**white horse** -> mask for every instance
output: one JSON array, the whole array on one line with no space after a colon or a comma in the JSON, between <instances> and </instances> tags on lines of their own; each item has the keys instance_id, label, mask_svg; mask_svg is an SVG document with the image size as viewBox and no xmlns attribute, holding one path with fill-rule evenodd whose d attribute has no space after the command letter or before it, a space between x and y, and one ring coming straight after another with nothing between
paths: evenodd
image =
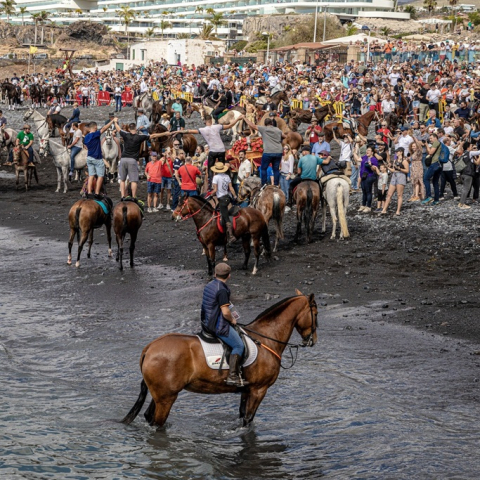
<instances>
[{"instance_id":1,"label":"white horse","mask_svg":"<svg viewBox=\"0 0 480 480\"><path fill-rule=\"evenodd\" d=\"M326 233L326 208L328 203L333 224L331 239L336 239L337 213L338 210L338 219L340 223L340 239L346 239L350 236L347 223L346 213L349 203L350 185L347 179L340 176L330 176L330 178L325 177L326 181L322 182L324 199L322 208L323 218L322 232Z\"/></svg>"},{"instance_id":2,"label":"white horse","mask_svg":"<svg viewBox=\"0 0 480 480\"><path fill-rule=\"evenodd\" d=\"M23 120L26 121L30 121L34 124L38 134L41 139L50 135L49 128L46 118L34 109L30 108L24 115Z\"/></svg>"},{"instance_id":3,"label":"white horse","mask_svg":"<svg viewBox=\"0 0 480 480\"><path fill-rule=\"evenodd\" d=\"M113 174L118 172L118 158L120 153L118 145L115 141L112 130L108 129L105 133L105 138L101 145L102 155L105 160L110 164L109 173Z\"/></svg>"},{"instance_id":4,"label":"white horse","mask_svg":"<svg viewBox=\"0 0 480 480\"><path fill-rule=\"evenodd\" d=\"M71 161L70 150L68 149L60 143L46 135L40 139L40 147L39 151L40 155L46 157L49 151L53 157L53 161L57 171L57 186L56 193L60 192L62 177L63 175L64 193L67 193L68 189L67 184ZM78 176L81 177L81 171L86 166L87 158L87 150L84 148L76 155L74 168Z\"/></svg>"},{"instance_id":5,"label":"white horse","mask_svg":"<svg viewBox=\"0 0 480 480\"><path fill-rule=\"evenodd\" d=\"M18 134L19 133L11 128L5 128L3 125L0 129L0 151L6 150L6 154L7 162L9 157L10 149L15 146L15 142Z\"/></svg>"},{"instance_id":6,"label":"white horse","mask_svg":"<svg viewBox=\"0 0 480 480\"><path fill-rule=\"evenodd\" d=\"M135 109L136 115L139 108L143 108L146 116L151 120L152 109L153 105L153 99L151 89L145 92L134 98L133 105Z\"/></svg>"}]
</instances>

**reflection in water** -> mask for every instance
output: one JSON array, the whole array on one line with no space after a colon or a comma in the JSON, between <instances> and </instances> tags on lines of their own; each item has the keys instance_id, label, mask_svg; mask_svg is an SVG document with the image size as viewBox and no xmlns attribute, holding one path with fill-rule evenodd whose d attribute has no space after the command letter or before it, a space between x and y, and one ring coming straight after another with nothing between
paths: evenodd
<instances>
[{"instance_id":1,"label":"reflection in water","mask_svg":"<svg viewBox=\"0 0 480 480\"><path fill-rule=\"evenodd\" d=\"M80 271L65 267L65 245L35 239L0 228L0 262L9 279L2 288L0 315L0 479L21 478L109 478L241 479L396 478L439 478L476 478L479 464L478 447L479 411L470 356L459 355L455 342L388 325L372 324L361 317L343 319L344 308L320 313L321 340L314 349L302 349L294 369L281 372L278 382L270 389L252 426L241 429L238 417L239 395L204 396L181 392L165 428L158 430L145 424L142 415L129 427L118 423L135 402L141 378L138 362L142 348L155 337L170 331L192 332L198 329L198 308L202 285L191 273L144 265L134 272L119 273L114 263L101 256L90 259ZM15 256L20 249L34 255L43 271L31 271L29 256ZM246 318L260 311L260 304L244 312ZM177 309L178 298L183 300L180 314Z\"/></svg>"}]
</instances>

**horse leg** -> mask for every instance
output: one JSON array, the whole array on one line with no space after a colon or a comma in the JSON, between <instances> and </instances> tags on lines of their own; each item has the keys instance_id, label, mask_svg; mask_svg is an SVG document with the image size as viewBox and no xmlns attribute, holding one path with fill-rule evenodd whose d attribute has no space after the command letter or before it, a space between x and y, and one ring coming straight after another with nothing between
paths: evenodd
<instances>
[{"instance_id":1,"label":"horse leg","mask_svg":"<svg viewBox=\"0 0 480 480\"><path fill-rule=\"evenodd\" d=\"M251 239L251 235L249 234L245 234L242 238L242 244L244 251L244 263L242 267L243 270L247 270L248 266L248 263L251 251L250 243ZM255 272L255 267L254 270Z\"/></svg>"},{"instance_id":2,"label":"horse leg","mask_svg":"<svg viewBox=\"0 0 480 480\"><path fill-rule=\"evenodd\" d=\"M158 398L154 398L155 404L155 411L153 416L153 420L152 424L162 427L165 423L169 415L171 408L173 404L176 400L178 395L177 393L173 394L168 395Z\"/></svg>"},{"instance_id":3,"label":"horse leg","mask_svg":"<svg viewBox=\"0 0 480 480\"><path fill-rule=\"evenodd\" d=\"M323 197L322 198L322 233L325 233L326 231L326 219L327 203Z\"/></svg>"},{"instance_id":4,"label":"horse leg","mask_svg":"<svg viewBox=\"0 0 480 480\"><path fill-rule=\"evenodd\" d=\"M84 245L87 240L89 233L88 231L82 231L82 235L79 241L78 246L78 251L76 265L74 265L78 268L80 265L80 258L82 250Z\"/></svg>"},{"instance_id":5,"label":"horse leg","mask_svg":"<svg viewBox=\"0 0 480 480\"><path fill-rule=\"evenodd\" d=\"M336 205L332 205L334 206L330 206L330 212L332 219L332 234L330 238L333 240L336 238L336 233L337 219L336 210L335 212Z\"/></svg>"},{"instance_id":6,"label":"horse leg","mask_svg":"<svg viewBox=\"0 0 480 480\"><path fill-rule=\"evenodd\" d=\"M151 402L149 406L146 411L145 410L144 416L147 422L151 425L153 422L154 415L155 411L155 401L153 400L151 400Z\"/></svg>"},{"instance_id":7,"label":"horse leg","mask_svg":"<svg viewBox=\"0 0 480 480\"><path fill-rule=\"evenodd\" d=\"M56 167L57 177L57 188L55 192L55 193L59 193L61 186L62 173L62 169L60 167Z\"/></svg>"},{"instance_id":8,"label":"horse leg","mask_svg":"<svg viewBox=\"0 0 480 480\"><path fill-rule=\"evenodd\" d=\"M134 255L135 245L137 237L137 231L130 233L130 267L133 268L134 266Z\"/></svg>"},{"instance_id":9,"label":"horse leg","mask_svg":"<svg viewBox=\"0 0 480 480\"><path fill-rule=\"evenodd\" d=\"M64 192L62 193L67 193L68 189L68 184L67 186L68 179L69 167L63 167L61 171L63 176L64 188ZM57 186L60 187L60 185Z\"/></svg>"},{"instance_id":10,"label":"horse leg","mask_svg":"<svg viewBox=\"0 0 480 480\"><path fill-rule=\"evenodd\" d=\"M302 216L302 212L299 205L297 205L297 225L296 232L294 238L294 242L298 242L298 240L301 234Z\"/></svg>"},{"instance_id":11,"label":"horse leg","mask_svg":"<svg viewBox=\"0 0 480 480\"><path fill-rule=\"evenodd\" d=\"M207 254L206 254L208 270L208 275L211 276L213 275L213 271L215 266L215 245L212 243L207 246Z\"/></svg>"},{"instance_id":12,"label":"horse leg","mask_svg":"<svg viewBox=\"0 0 480 480\"><path fill-rule=\"evenodd\" d=\"M94 231L93 227L90 231L89 238L89 246L87 254L87 258L91 258L91 250L93 243Z\"/></svg>"},{"instance_id":13,"label":"horse leg","mask_svg":"<svg viewBox=\"0 0 480 480\"><path fill-rule=\"evenodd\" d=\"M67 265L71 265L72 261L72 257L71 253L74 239L75 235L76 232L74 228L71 228L70 231L70 235L68 243L68 254Z\"/></svg>"},{"instance_id":14,"label":"horse leg","mask_svg":"<svg viewBox=\"0 0 480 480\"><path fill-rule=\"evenodd\" d=\"M19 187L19 177L20 173L18 169L16 169L16 187L17 191Z\"/></svg>"},{"instance_id":15,"label":"horse leg","mask_svg":"<svg viewBox=\"0 0 480 480\"><path fill-rule=\"evenodd\" d=\"M110 217L107 217L107 221L105 223L106 230L108 243L108 256L110 259L113 255L113 254L111 246L112 242L111 227L111 222Z\"/></svg>"},{"instance_id":16,"label":"horse leg","mask_svg":"<svg viewBox=\"0 0 480 480\"><path fill-rule=\"evenodd\" d=\"M245 417L246 411L246 405L248 397L248 396L247 392L243 391L241 395L241 400L239 410L239 418L243 419Z\"/></svg>"},{"instance_id":17,"label":"horse leg","mask_svg":"<svg viewBox=\"0 0 480 480\"><path fill-rule=\"evenodd\" d=\"M119 269L123 271L123 237L120 233L116 235L117 247L117 252L116 259L117 263L119 260Z\"/></svg>"},{"instance_id":18,"label":"horse leg","mask_svg":"<svg viewBox=\"0 0 480 480\"><path fill-rule=\"evenodd\" d=\"M246 426L252 422L259 406L265 396L267 392L268 387L265 386L259 389L251 389L247 398L246 403L245 415L243 419L243 426Z\"/></svg>"},{"instance_id":19,"label":"horse leg","mask_svg":"<svg viewBox=\"0 0 480 480\"><path fill-rule=\"evenodd\" d=\"M228 261L227 248L227 244L225 243L223 247L224 247L224 255L222 260L223 262L227 262Z\"/></svg>"},{"instance_id":20,"label":"horse leg","mask_svg":"<svg viewBox=\"0 0 480 480\"><path fill-rule=\"evenodd\" d=\"M254 253L255 257L255 262L254 267L252 273L252 275L256 275L258 271L258 266L261 252L260 243L260 238L257 236L253 236Z\"/></svg>"}]
</instances>

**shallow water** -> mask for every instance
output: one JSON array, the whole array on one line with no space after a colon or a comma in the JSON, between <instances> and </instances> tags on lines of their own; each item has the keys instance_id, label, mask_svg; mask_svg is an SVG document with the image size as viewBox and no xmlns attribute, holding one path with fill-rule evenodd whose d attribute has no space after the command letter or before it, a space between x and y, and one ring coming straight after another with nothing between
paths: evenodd
<instances>
[{"instance_id":1,"label":"shallow water","mask_svg":"<svg viewBox=\"0 0 480 480\"><path fill-rule=\"evenodd\" d=\"M184 392L179 396L165 429L157 430L146 425L141 414L130 427L118 423L136 401L141 379L138 364L141 349L155 337L168 331L196 332L202 284L196 273L138 263L138 268L119 273L113 260L107 259L105 237L98 234L91 261L83 257L81 269L66 266L66 244L0 228L2 278L0 321L0 479L110 479L141 478L202 479L320 479L478 478L479 461L478 440L480 409L478 402L478 357L472 355L476 346L388 323L375 304L359 309L347 308L330 297L319 315L320 340L314 348L301 350L295 368L283 372L268 393L251 428L241 428L237 417L239 396L202 396ZM268 306L261 296L248 307L235 301L246 321Z\"/></svg>"}]
</instances>

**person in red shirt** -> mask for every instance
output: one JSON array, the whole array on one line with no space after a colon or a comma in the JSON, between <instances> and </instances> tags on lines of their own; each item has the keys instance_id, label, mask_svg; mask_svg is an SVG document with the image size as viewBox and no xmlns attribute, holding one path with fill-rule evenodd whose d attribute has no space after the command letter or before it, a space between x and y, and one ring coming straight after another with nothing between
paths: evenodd
<instances>
[{"instance_id":1,"label":"person in red shirt","mask_svg":"<svg viewBox=\"0 0 480 480\"><path fill-rule=\"evenodd\" d=\"M166 196L165 210L171 210L170 203L171 192L173 179L173 163L170 157L171 153L168 148L164 155L161 159L160 162L162 166L161 169L161 174L162 178L161 185L160 201L159 210L164 208L162 203L164 196L165 192Z\"/></svg>"},{"instance_id":2,"label":"person in red shirt","mask_svg":"<svg viewBox=\"0 0 480 480\"><path fill-rule=\"evenodd\" d=\"M307 128L305 135L305 137L309 136L310 147L313 148L313 147L318 141L318 134L321 133L322 129L321 128L318 124L317 118L313 118L311 124L312 125Z\"/></svg>"},{"instance_id":3,"label":"person in red shirt","mask_svg":"<svg viewBox=\"0 0 480 480\"><path fill-rule=\"evenodd\" d=\"M161 175L162 164L158 159L157 152L152 151L150 157L151 161L146 165L145 172L147 180L147 199L148 213L157 212L159 211L156 207L158 202L158 196L161 191L162 176ZM153 199L153 209L151 208L152 204Z\"/></svg>"},{"instance_id":4,"label":"person in red shirt","mask_svg":"<svg viewBox=\"0 0 480 480\"><path fill-rule=\"evenodd\" d=\"M197 167L193 165L191 157L187 157L184 165L179 168L175 173L175 175L181 187L182 195L187 196L197 195L197 187L196 178L201 176L201 172Z\"/></svg>"},{"instance_id":5,"label":"person in red shirt","mask_svg":"<svg viewBox=\"0 0 480 480\"><path fill-rule=\"evenodd\" d=\"M377 129L377 134L381 135L382 139L385 144L390 145L390 141L392 141L393 137L392 133L388 128L387 123L386 121L382 121L382 126L383 127L378 130Z\"/></svg>"}]
</instances>

